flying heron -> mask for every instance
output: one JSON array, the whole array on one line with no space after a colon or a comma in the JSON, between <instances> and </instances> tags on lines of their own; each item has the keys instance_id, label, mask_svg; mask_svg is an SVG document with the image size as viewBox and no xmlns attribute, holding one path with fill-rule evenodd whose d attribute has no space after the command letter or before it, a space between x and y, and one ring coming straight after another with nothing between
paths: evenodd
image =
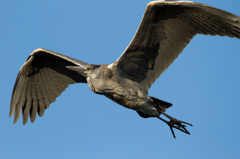
<instances>
[{"instance_id":1,"label":"flying heron","mask_svg":"<svg viewBox=\"0 0 240 159\"><path fill-rule=\"evenodd\" d=\"M110 64L99 64L101 65L90 64L52 51L40 48L32 52L18 73L12 94L9 117L14 114L14 123L17 123L22 111L23 124L27 123L30 113L31 122L34 122L37 114L41 117L52 102L67 88L69 84L80 83L87 83L89 87L93 92L104 96L125 107L136 111L143 118L155 117L163 121L169 126L174 137L173 127L187 134L190 134L186 128L186 125L193 126L188 123L174 118L165 113L166 109L172 106L172 104L148 95L148 90L155 81L171 64L176 59L193 37L197 34L212 35L216 35L240 38L240 17L222 10L203 4L185 1L171 2L154 1L149 3L146 8L142 21L134 37L127 48L115 62ZM167 117L169 121L160 117L161 114Z\"/></svg>"}]
</instances>

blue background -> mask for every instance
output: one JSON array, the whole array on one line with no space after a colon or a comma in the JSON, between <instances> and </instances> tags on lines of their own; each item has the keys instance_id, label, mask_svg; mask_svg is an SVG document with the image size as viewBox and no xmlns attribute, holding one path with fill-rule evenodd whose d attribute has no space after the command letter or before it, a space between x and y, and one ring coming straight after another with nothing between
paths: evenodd
<instances>
[{"instance_id":1,"label":"blue background","mask_svg":"<svg viewBox=\"0 0 240 159\"><path fill-rule=\"evenodd\" d=\"M118 58L128 45L135 33L140 23L148 1L144 0L101 1L97 0L87 1L66 1L58 0L26 1L0 0L0 48L1 60L0 69L1 75L0 84L0 158L4 159L21 158L29 159L52 158L133 158L143 159L150 158L170 158L199 159L216 158L220 159L233 158L240 158L240 133L239 120L240 78L239 74L240 66L240 40L235 38L197 35L189 44L183 52L152 86L148 95L173 103L173 107L167 110L167 113L179 119L192 123L194 127L187 127L192 135L187 135L176 130L176 139L173 138L168 126L156 118L144 119L138 116L136 112L123 107L102 96L92 93L86 84L77 84L69 86L45 112L44 117L38 117L33 125L30 121L23 127L21 118L16 124L12 124L14 118L8 118L11 93L18 71L31 52L37 48L44 48L58 52L89 63L97 64L101 63L110 64ZM240 0L198 0L200 2L226 10L240 16Z\"/></svg>"}]
</instances>

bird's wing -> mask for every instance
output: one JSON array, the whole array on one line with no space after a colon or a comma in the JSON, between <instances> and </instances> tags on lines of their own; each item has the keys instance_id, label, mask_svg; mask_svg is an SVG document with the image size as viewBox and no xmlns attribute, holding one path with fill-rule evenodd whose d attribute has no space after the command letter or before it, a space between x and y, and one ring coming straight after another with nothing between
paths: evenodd
<instances>
[{"instance_id":1,"label":"bird's wing","mask_svg":"<svg viewBox=\"0 0 240 159\"><path fill-rule=\"evenodd\" d=\"M9 116L12 116L15 111L14 119L14 123L17 122L21 114L22 109L23 120L23 124L26 124L29 114L31 118L31 123L35 121L37 111L39 116L43 116L45 109L49 107L50 103L54 102L59 95L67 88L69 84L77 83L86 83L86 78L79 74L66 68L66 66L75 66L83 64L85 65L86 63L58 53L44 49L37 49L31 53L27 60L21 68L17 76L15 84L13 89L10 107L10 111Z\"/></svg>"},{"instance_id":2,"label":"bird's wing","mask_svg":"<svg viewBox=\"0 0 240 159\"><path fill-rule=\"evenodd\" d=\"M147 91L155 81L171 64L179 55L190 41L196 34L215 35L234 37L240 38L240 17L216 8L202 4L184 1L182 2L150 2L147 7L140 25L134 37L129 45L123 53L114 64L119 71L126 77L141 84L142 87Z\"/></svg>"}]
</instances>

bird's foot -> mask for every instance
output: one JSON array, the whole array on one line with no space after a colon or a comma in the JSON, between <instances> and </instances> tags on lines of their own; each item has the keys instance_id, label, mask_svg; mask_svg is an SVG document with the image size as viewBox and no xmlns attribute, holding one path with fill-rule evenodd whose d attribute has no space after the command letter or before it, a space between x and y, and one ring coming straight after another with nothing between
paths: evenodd
<instances>
[{"instance_id":1,"label":"bird's foot","mask_svg":"<svg viewBox=\"0 0 240 159\"><path fill-rule=\"evenodd\" d=\"M160 117L156 117L159 119L165 122L170 128L174 138L176 138L174 133L173 128L177 129L187 134L190 134L188 130L185 128L187 126L182 124L186 124L192 126L193 126L193 125L183 121L179 120L176 119L163 112L161 112L163 115L170 119L170 121L166 121L166 120Z\"/></svg>"}]
</instances>

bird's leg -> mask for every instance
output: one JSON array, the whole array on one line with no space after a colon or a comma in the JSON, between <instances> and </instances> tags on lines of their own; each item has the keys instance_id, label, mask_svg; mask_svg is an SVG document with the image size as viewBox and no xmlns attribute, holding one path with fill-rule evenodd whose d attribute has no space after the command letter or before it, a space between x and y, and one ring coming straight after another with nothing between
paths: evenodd
<instances>
[{"instance_id":1,"label":"bird's leg","mask_svg":"<svg viewBox=\"0 0 240 159\"><path fill-rule=\"evenodd\" d=\"M187 134L190 134L186 128L185 127L187 126L182 124L186 124L192 126L193 126L193 125L183 121L178 120L170 116L164 112L161 112L163 115L170 119L170 121L166 121L166 120L160 117L156 117L166 123L170 128L174 138L176 138L174 133L173 128L175 128Z\"/></svg>"}]
</instances>

